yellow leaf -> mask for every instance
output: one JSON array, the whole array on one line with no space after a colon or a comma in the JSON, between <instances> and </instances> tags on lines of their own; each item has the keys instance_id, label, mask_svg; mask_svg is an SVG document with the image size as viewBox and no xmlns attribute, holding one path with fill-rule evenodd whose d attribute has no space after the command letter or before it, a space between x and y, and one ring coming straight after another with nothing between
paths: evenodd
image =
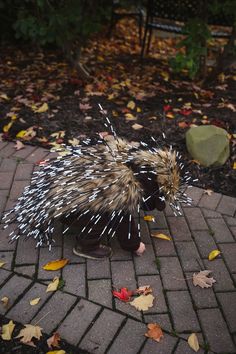
<instances>
[{"instance_id":1,"label":"yellow leaf","mask_svg":"<svg viewBox=\"0 0 236 354\"><path fill-rule=\"evenodd\" d=\"M53 271L63 268L69 261L68 259L57 259L59 260L51 261L49 262L42 267L44 270L48 270Z\"/></svg>"},{"instance_id":2,"label":"yellow leaf","mask_svg":"<svg viewBox=\"0 0 236 354\"><path fill-rule=\"evenodd\" d=\"M188 343L191 348L196 352L199 350L199 344L197 336L195 333L192 333L188 338Z\"/></svg>"},{"instance_id":3,"label":"yellow leaf","mask_svg":"<svg viewBox=\"0 0 236 354\"><path fill-rule=\"evenodd\" d=\"M135 107L136 106L134 101L129 101L127 105L127 108L129 108L133 110Z\"/></svg>"},{"instance_id":4,"label":"yellow leaf","mask_svg":"<svg viewBox=\"0 0 236 354\"><path fill-rule=\"evenodd\" d=\"M1 94L0 97L1 98L5 100L10 100L10 98L5 94Z\"/></svg>"},{"instance_id":5,"label":"yellow leaf","mask_svg":"<svg viewBox=\"0 0 236 354\"><path fill-rule=\"evenodd\" d=\"M215 259L221 252L218 250L214 250L210 252L208 256L208 258L210 261Z\"/></svg>"},{"instance_id":6,"label":"yellow leaf","mask_svg":"<svg viewBox=\"0 0 236 354\"><path fill-rule=\"evenodd\" d=\"M131 302L128 303L133 306L139 311L147 311L149 308L153 306L154 296L150 294L146 295L141 295L135 299Z\"/></svg>"},{"instance_id":7,"label":"yellow leaf","mask_svg":"<svg viewBox=\"0 0 236 354\"><path fill-rule=\"evenodd\" d=\"M25 130L21 130L21 131L17 133L16 138L20 138L24 137L24 135L28 132Z\"/></svg>"},{"instance_id":8,"label":"yellow leaf","mask_svg":"<svg viewBox=\"0 0 236 354\"><path fill-rule=\"evenodd\" d=\"M169 81L169 73L162 71L161 74L162 78L163 76L164 81Z\"/></svg>"},{"instance_id":9,"label":"yellow leaf","mask_svg":"<svg viewBox=\"0 0 236 354\"><path fill-rule=\"evenodd\" d=\"M41 297L30 300L30 305L33 306L38 304L41 298L39 298Z\"/></svg>"},{"instance_id":10,"label":"yellow leaf","mask_svg":"<svg viewBox=\"0 0 236 354\"><path fill-rule=\"evenodd\" d=\"M126 120L130 121L135 120L136 120L136 118L133 114L129 113L126 113L125 116Z\"/></svg>"},{"instance_id":11,"label":"yellow leaf","mask_svg":"<svg viewBox=\"0 0 236 354\"><path fill-rule=\"evenodd\" d=\"M68 140L69 144L73 146L75 146L79 145L80 141L79 139L75 138Z\"/></svg>"},{"instance_id":12,"label":"yellow leaf","mask_svg":"<svg viewBox=\"0 0 236 354\"><path fill-rule=\"evenodd\" d=\"M25 327L26 328L21 329L20 333L14 338L21 338L21 340L20 341L25 344L31 342L32 338L40 339L40 338L42 335L41 330L43 329L38 326L35 326L30 324L26 324Z\"/></svg>"},{"instance_id":13,"label":"yellow leaf","mask_svg":"<svg viewBox=\"0 0 236 354\"><path fill-rule=\"evenodd\" d=\"M166 115L167 118L171 119L175 118L174 114L172 112L168 112Z\"/></svg>"},{"instance_id":14,"label":"yellow leaf","mask_svg":"<svg viewBox=\"0 0 236 354\"><path fill-rule=\"evenodd\" d=\"M0 260L0 268L3 267L3 266L6 262Z\"/></svg>"},{"instance_id":15,"label":"yellow leaf","mask_svg":"<svg viewBox=\"0 0 236 354\"><path fill-rule=\"evenodd\" d=\"M47 103L43 103L43 105L38 108L36 108L32 107L33 111L36 113L43 113L47 111L48 109L49 108Z\"/></svg>"},{"instance_id":16,"label":"yellow leaf","mask_svg":"<svg viewBox=\"0 0 236 354\"><path fill-rule=\"evenodd\" d=\"M52 350L54 351L49 351L45 353L47 354L65 354L67 353L63 350Z\"/></svg>"},{"instance_id":17,"label":"yellow leaf","mask_svg":"<svg viewBox=\"0 0 236 354\"><path fill-rule=\"evenodd\" d=\"M213 190L209 189L205 189L207 190L204 190L203 194L208 194L206 195L211 196L213 192Z\"/></svg>"},{"instance_id":18,"label":"yellow leaf","mask_svg":"<svg viewBox=\"0 0 236 354\"><path fill-rule=\"evenodd\" d=\"M52 282L48 284L48 286L46 290L46 292L52 292L57 290L59 283L59 277L54 277L53 281Z\"/></svg>"},{"instance_id":19,"label":"yellow leaf","mask_svg":"<svg viewBox=\"0 0 236 354\"><path fill-rule=\"evenodd\" d=\"M171 237L161 233L156 232L158 233L152 233L151 235L152 237L159 238L165 240L171 241Z\"/></svg>"},{"instance_id":20,"label":"yellow leaf","mask_svg":"<svg viewBox=\"0 0 236 354\"><path fill-rule=\"evenodd\" d=\"M11 340L12 335L15 325L11 319L10 322L7 324L2 326L2 332L1 336L3 340Z\"/></svg>"},{"instance_id":21,"label":"yellow leaf","mask_svg":"<svg viewBox=\"0 0 236 354\"><path fill-rule=\"evenodd\" d=\"M146 215L145 217L144 215L144 220L146 221L150 221L155 222L155 220L154 216L150 215Z\"/></svg>"},{"instance_id":22,"label":"yellow leaf","mask_svg":"<svg viewBox=\"0 0 236 354\"><path fill-rule=\"evenodd\" d=\"M233 169L236 169L236 162L234 162L233 165Z\"/></svg>"},{"instance_id":23,"label":"yellow leaf","mask_svg":"<svg viewBox=\"0 0 236 354\"><path fill-rule=\"evenodd\" d=\"M140 107L137 107L137 112L140 113L142 111Z\"/></svg>"},{"instance_id":24,"label":"yellow leaf","mask_svg":"<svg viewBox=\"0 0 236 354\"><path fill-rule=\"evenodd\" d=\"M13 124L12 120L11 123L10 121L7 125L3 126L3 132L7 133L10 129Z\"/></svg>"},{"instance_id":25,"label":"yellow leaf","mask_svg":"<svg viewBox=\"0 0 236 354\"><path fill-rule=\"evenodd\" d=\"M4 307L7 308L9 303L9 298L5 296L5 297L2 298L1 301Z\"/></svg>"}]
</instances>

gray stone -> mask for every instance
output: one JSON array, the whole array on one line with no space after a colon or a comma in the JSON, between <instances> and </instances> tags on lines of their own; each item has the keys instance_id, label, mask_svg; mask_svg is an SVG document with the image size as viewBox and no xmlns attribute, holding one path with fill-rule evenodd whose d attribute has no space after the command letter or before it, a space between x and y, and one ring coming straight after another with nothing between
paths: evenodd
<instances>
[{"instance_id":1,"label":"gray stone","mask_svg":"<svg viewBox=\"0 0 236 354\"><path fill-rule=\"evenodd\" d=\"M38 311L43 306L45 302L52 294L53 293L46 293L46 286L38 283L36 283L32 285L32 286L23 297L8 313L8 317L14 320L24 324L29 323ZM30 305L30 301L38 297L40 298L40 302L36 305L32 306Z\"/></svg>"},{"instance_id":2,"label":"gray stone","mask_svg":"<svg viewBox=\"0 0 236 354\"><path fill-rule=\"evenodd\" d=\"M153 291L153 295L155 298L153 303L153 307L152 307L147 311L145 311L145 314L150 313L159 313L168 312L165 299L163 292L163 288L160 276L156 275L157 276L139 276L138 279L138 285L141 286L150 285Z\"/></svg>"},{"instance_id":3,"label":"gray stone","mask_svg":"<svg viewBox=\"0 0 236 354\"><path fill-rule=\"evenodd\" d=\"M18 164L18 163L15 159L9 158L3 158L0 168L1 168L1 172L10 172L15 171Z\"/></svg>"},{"instance_id":4,"label":"gray stone","mask_svg":"<svg viewBox=\"0 0 236 354\"><path fill-rule=\"evenodd\" d=\"M189 208L184 208L184 212L190 228L192 230L207 230L208 228L208 227L202 214L200 209L198 208L191 208L187 207Z\"/></svg>"},{"instance_id":5,"label":"gray stone","mask_svg":"<svg viewBox=\"0 0 236 354\"><path fill-rule=\"evenodd\" d=\"M188 151L193 158L194 159L199 161L202 165L207 167L214 165L216 166L223 165L229 157L230 153L228 135L227 131L221 128L211 125L201 125L203 126L194 127L189 129L186 134L186 144Z\"/></svg>"},{"instance_id":6,"label":"gray stone","mask_svg":"<svg viewBox=\"0 0 236 354\"><path fill-rule=\"evenodd\" d=\"M219 244L219 248L222 252L222 255L228 267L232 273L236 273L236 243L228 243L226 244Z\"/></svg>"},{"instance_id":7,"label":"gray stone","mask_svg":"<svg viewBox=\"0 0 236 354\"><path fill-rule=\"evenodd\" d=\"M86 331L90 325L94 323L95 315L100 311L101 307L90 302L85 300L81 299L63 321L59 326L58 331L63 339L65 339L69 343L73 345L77 345Z\"/></svg>"},{"instance_id":8,"label":"gray stone","mask_svg":"<svg viewBox=\"0 0 236 354\"><path fill-rule=\"evenodd\" d=\"M13 255L14 254L13 251L0 251L0 260L6 263L3 266L4 270L5 269L11 270L12 269Z\"/></svg>"},{"instance_id":9,"label":"gray stone","mask_svg":"<svg viewBox=\"0 0 236 354\"><path fill-rule=\"evenodd\" d=\"M145 323L149 324L150 323L155 323L159 324L162 329L166 331L170 331L171 333L172 329L173 331L170 319L168 314L145 314L144 317Z\"/></svg>"},{"instance_id":10,"label":"gray stone","mask_svg":"<svg viewBox=\"0 0 236 354\"><path fill-rule=\"evenodd\" d=\"M14 268L14 270L16 273L20 273L20 274L28 276L32 278L34 277L35 271L35 266L33 265L29 265L27 266L19 266Z\"/></svg>"},{"instance_id":11,"label":"gray stone","mask_svg":"<svg viewBox=\"0 0 236 354\"><path fill-rule=\"evenodd\" d=\"M5 190L9 190L11 186L14 174L15 173L11 171L9 172L0 172L0 189L2 190L7 189Z\"/></svg>"},{"instance_id":12,"label":"gray stone","mask_svg":"<svg viewBox=\"0 0 236 354\"><path fill-rule=\"evenodd\" d=\"M193 354L193 349L191 349L187 341L183 340L180 340L177 347L175 351L175 354ZM203 349L201 348L196 352L199 354L203 354L205 353Z\"/></svg>"},{"instance_id":13,"label":"gray stone","mask_svg":"<svg viewBox=\"0 0 236 354\"><path fill-rule=\"evenodd\" d=\"M161 265L160 271L165 291L166 290L182 290L187 289L187 287L181 267L179 261L177 257L160 257L160 267Z\"/></svg>"},{"instance_id":14,"label":"gray stone","mask_svg":"<svg viewBox=\"0 0 236 354\"><path fill-rule=\"evenodd\" d=\"M112 340L124 319L124 316L111 311L107 309L104 309L90 330L86 334L79 346L82 349L86 350L90 353L104 354L108 346Z\"/></svg>"},{"instance_id":15,"label":"gray stone","mask_svg":"<svg viewBox=\"0 0 236 354\"><path fill-rule=\"evenodd\" d=\"M30 280L20 276L16 275L15 275L9 279L0 289L0 299L4 297L8 297L9 299L9 304L7 309L2 306L0 306L0 312L1 314L5 314L14 304L17 299L22 295L31 282Z\"/></svg>"},{"instance_id":16,"label":"gray stone","mask_svg":"<svg viewBox=\"0 0 236 354\"><path fill-rule=\"evenodd\" d=\"M50 334L53 330L57 329L56 328L66 315L70 309L75 303L77 298L74 296L64 293L60 292L62 291L58 291L53 294L53 295L49 300L38 313L34 319L33 318L33 323L37 323L43 316L45 316L43 322L43 328L45 333ZM72 328L75 324L71 323ZM71 332L73 330L70 328Z\"/></svg>"},{"instance_id":17,"label":"gray stone","mask_svg":"<svg viewBox=\"0 0 236 354\"><path fill-rule=\"evenodd\" d=\"M223 196L217 208L217 212L219 212L223 214L228 214L226 215L234 216L236 209L236 198L233 198L229 196Z\"/></svg>"},{"instance_id":18,"label":"gray stone","mask_svg":"<svg viewBox=\"0 0 236 354\"><path fill-rule=\"evenodd\" d=\"M217 293L217 297L219 300L226 320L231 332L236 332L236 292L227 292L223 293Z\"/></svg>"},{"instance_id":19,"label":"gray stone","mask_svg":"<svg viewBox=\"0 0 236 354\"><path fill-rule=\"evenodd\" d=\"M203 193L203 189L195 187L190 187L192 188L186 188L188 189L184 192L186 193L188 197L192 198L193 202L192 200L192 205L197 205L201 198Z\"/></svg>"},{"instance_id":20,"label":"gray stone","mask_svg":"<svg viewBox=\"0 0 236 354\"><path fill-rule=\"evenodd\" d=\"M159 343L156 342L151 339L148 339L145 344L142 350L141 349L141 354L157 354L155 353L162 354L172 354L175 346L178 339L175 337L171 336L168 334L164 334L164 339L163 337Z\"/></svg>"},{"instance_id":21,"label":"gray stone","mask_svg":"<svg viewBox=\"0 0 236 354\"><path fill-rule=\"evenodd\" d=\"M133 262L129 261L112 261L111 264L112 277L113 285L116 289L119 289L123 287L126 287L130 289L136 289L137 287L136 279L134 269Z\"/></svg>"},{"instance_id":22,"label":"gray stone","mask_svg":"<svg viewBox=\"0 0 236 354\"><path fill-rule=\"evenodd\" d=\"M198 311L199 318L207 341L210 346L211 350L218 353L222 352L225 353L235 353L236 348L230 336L225 322L221 314L219 309L206 309Z\"/></svg>"},{"instance_id":23,"label":"gray stone","mask_svg":"<svg viewBox=\"0 0 236 354\"><path fill-rule=\"evenodd\" d=\"M167 218L170 225L170 228L173 239L177 241L183 241L188 240L186 241L192 240L191 234L188 226L184 217L178 216L180 217L169 217Z\"/></svg>"},{"instance_id":24,"label":"gray stone","mask_svg":"<svg viewBox=\"0 0 236 354\"><path fill-rule=\"evenodd\" d=\"M213 210L202 208L201 209L203 214L205 218L220 218L222 217L220 213Z\"/></svg>"},{"instance_id":25,"label":"gray stone","mask_svg":"<svg viewBox=\"0 0 236 354\"><path fill-rule=\"evenodd\" d=\"M176 242L176 245L179 257L182 267L184 271L198 271L199 269L199 262L201 263L200 257L194 242Z\"/></svg>"},{"instance_id":26,"label":"gray stone","mask_svg":"<svg viewBox=\"0 0 236 354\"><path fill-rule=\"evenodd\" d=\"M6 251L15 250L17 243L15 242L10 242L11 240L9 236L9 234L17 228L17 224L10 224L8 228L4 229L3 230L3 225L0 229L0 250L2 251Z\"/></svg>"},{"instance_id":27,"label":"gray stone","mask_svg":"<svg viewBox=\"0 0 236 354\"><path fill-rule=\"evenodd\" d=\"M209 253L213 250L218 248L217 247L217 246L212 235L211 236L209 231L194 231L193 234L193 236L199 252L202 258L208 258Z\"/></svg>"},{"instance_id":28,"label":"gray stone","mask_svg":"<svg viewBox=\"0 0 236 354\"><path fill-rule=\"evenodd\" d=\"M215 210L219 203L221 198L222 198L222 195L218 193L212 193L211 195L203 194L203 195L198 205L199 207L208 209L213 210Z\"/></svg>"},{"instance_id":29,"label":"gray stone","mask_svg":"<svg viewBox=\"0 0 236 354\"><path fill-rule=\"evenodd\" d=\"M193 280L192 279L193 273L186 273L186 276L190 292L192 296L194 303L197 308L204 308L217 307L217 303L216 299L215 294L212 288L207 288L203 289L198 286L194 286L193 284ZM215 277L211 272L210 277L212 276Z\"/></svg>"},{"instance_id":30,"label":"gray stone","mask_svg":"<svg viewBox=\"0 0 236 354\"><path fill-rule=\"evenodd\" d=\"M233 284L233 282L227 269L222 259L215 259L212 261L204 260L205 268L206 269L212 270L212 275L216 281L213 286L215 291L221 291L234 290L235 288Z\"/></svg>"},{"instance_id":31,"label":"gray stone","mask_svg":"<svg viewBox=\"0 0 236 354\"><path fill-rule=\"evenodd\" d=\"M90 301L96 302L102 305L107 307L112 308L112 297L111 280L107 279L103 279L99 280L92 280L88 281L88 297Z\"/></svg>"},{"instance_id":32,"label":"gray stone","mask_svg":"<svg viewBox=\"0 0 236 354\"><path fill-rule=\"evenodd\" d=\"M199 331L200 329L197 317L194 311L190 296L188 291L168 291L167 294L168 302L170 307L170 311L173 319L174 324L174 328L177 332L192 331Z\"/></svg>"},{"instance_id":33,"label":"gray stone","mask_svg":"<svg viewBox=\"0 0 236 354\"><path fill-rule=\"evenodd\" d=\"M143 254L142 256L134 256L134 261L136 273L137 275L154 274L158 274L158 270L156 265L155 262L155 256L152 245L150 245L146 244L146 250Z\"/></svg>"},{"instance_id":34,"label":"gray stone","mask_svg":"<svg viewBox=\"0 0 236 354\"><path fill-rule=\"evenodd\" d=\"M153 237L153 241L155 250L158 257L167 256L177 256L173 241L168 242L168 241L160 239ZM167 235L168 236L170 236L170 234L169 230L161 229L157 231L154 231L160 233Z\"/></svg>"},{"instance_id":35,"label":"gray stone","mask_svg":"<svg viewBox=\"0 0 236 354\"><path fill-rule=\"evenodd\" d=\"M36 241L31 237L27 239L23 238L25 237L20 237L18 241L17 247L17 251L15 259L15 264L19 265L26 264L33 264L37 263L39 250L36 246Z\"/></svg>"},{"instance_id":36,"label":"gray stone","mask_svg":"<svg viewBox=\"0 0 236 354\"><path fill-rule=\"evenodd\" d=\"M0 283L1 287L0 288L1 288L3 283L5 282L7 278L9 278L12 274L11 272L6 270L2 268L0 268Z\"/></svg>"},{"instance_id":37,"label":"gray stone","mask_svg":"<svg viewBox=\"0 0 236 354\"><path fill-rule=\"evenodd\" d=\"M14 178L16 180L30 180L33 170L33 164L19 163L17 166L16 172Z\"/></svg>"},{"instance_id":38,"label":"gray stone","mask_svg":"<svg viewBox=\"0 0 236 354\"><path fill-rule=\"evenodd\" d=\"M86 295L86 282L85 273L86 269L85 268L85 264L72 265L68 264L67 266L62 269L62 279L65 280L65 285L63 289L64 291L69 292L77 296L81 296L85 297Z\"/></svg>"},{"instance_id":39,"label":"gray stone","mask_svg":"<svg viewBox=\"0 0 236 354\"><path fill-rule=\"evenodd\" d=\"M94 260L88 259L87 262L87 278L90 279L94 279L109 278L111 277L110 272L110 265L108 257L107 259L99 260Z\"/></svg>"},{"instance_id":40,"label":"gray stone","mask_svg":"<svg viewBox=\"0 0 236 354\"><path fill-rule=\"evenodd\" d=\"M143 319L142 318L141 312L137 311L134 307L129 304L130 303L123 302L117 299L115 299L115 308L119 311L125 314L129 315L129 316L139 320L139 321Z\"/></svg>"},{"instance_id":41,"label":"gray stone","mask_svg":"<svg viewBox=\"0 0 236 354\"><path fill-rule=\"evenodd\" d=\"M146 326L143 324L130 319L128 319L126 323L122 328L120 332L116 338L107 352L107 354L123 353L128 354L137 354L139 351L145 339Z\"/></svg>"},{"instance_id":42,"label":"gray stone","mask_svg":"<svg viewBox=\"0 0 236 354\"><path fill-rule=\"evenodd\" d=\"M232 217L224 216L225 220L227 224L227 225L232 226L236 226L236 217Z\"/></svg>"},{"instance_id":43,"label":"gray stone","mask_svg":"<svg viewBox=\"0 0 236 354\"><path fill-rule=\"evenodd\" d=\"M234 240L234 239L230 231L225 222L222 218L218 218L220 219L208 219L208 223L211 229L214 233L214 235L213 236L216 241L216 242L220 243L229 242L233 242Z\"/></svg>"}]
</instances>

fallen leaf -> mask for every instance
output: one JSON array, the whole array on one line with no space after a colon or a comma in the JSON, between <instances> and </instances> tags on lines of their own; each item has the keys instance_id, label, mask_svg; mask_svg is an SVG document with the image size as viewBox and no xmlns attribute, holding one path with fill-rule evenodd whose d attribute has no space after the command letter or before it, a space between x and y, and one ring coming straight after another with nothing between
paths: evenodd
<instances>
[{"instance_id":1,"label":"fallen leaf","mask_svg":"<svg viewBox=\"0 0 236 354\"><path fill-rule=\"evenodd\" d=\"M41 330L43 329L38 326L36 326L29 324L24 325L25 328L21 329L20 333L14 338L21 338L20 341L25 344L31 344L31 345L33 344L29 342L31 342L33 338L40 339L40 338L42 335Z\"/></svg>"},{"instance_id":2,"label":"fallen leaf","mask_svg":"<svg viewBox=\"0 0 236 354\"><path fill-rule=\"evenodd\" d=\"M167 112L171 110L171 106L169 105L165 105L163 108L164 112Z\"/></svg>"},{"instance_id":3,"label":"fallen leaf","mask_svg":"<svg viewBox=\"0 0 236 354\"><path fill-rule=\"evenodd\" d=\"M92 106L88 103L82 104L84 103L80 103L79 106L80 110L88 110L92 108Z\"/></svg>"},{"instance_id":4,"label":"fallen leaf","mask_svg":"<svg viewBox=\"0 0 236 354\"><path fill-rule=\"evenodd\" d=\"M4 297L0 300L4 307L7 308L9 303L9 298L5 296L6 297Z\"/></svg>"},{"instance_id":5,"label":"fallen leaf","mask_svg":"<svg viewBox=\"0 0 236 354\"><path fill-rule=\"evenodd\" d=\"M163 338L164 337L163 332L159 324L155 323L151 323L147 325L148 329L148 331L149 332L145 333L145 336L154 340L158 342L160 342L161 338Z\"/></svg>"},{"instance_id":6,"label":"fallen leaf","mask_svg":"<svg viewBox=\"0 0 236 354\"><path fill-rule=\"evenodd\" d=\"M76 138L75 138L68 140L69 144L73 146L78 146L80 144L80 140Z\"/></svg>"},{"instance_id":7,"label":"fallen leaf","mask_svg":"<svg viewBox=\"0 0 236 354\"><path fill-rule=\"evenodd\" d=\"M8 101L9 100L11 99L5 94L1 94L0 97L1 98Z\"/></svg>"},{"instance_id":8,"label":"fallen leaf","mask_svg":"<svg viewBox=\"0 0 236 354\"><path fill-rule=\"evenodd\" d=\"M49 283L47 288L46 291L47 292L52 292L57 290L59 283L59 277L57 276L55 277L54 277L53 281Z\"/></svg>"},{"instance_id":9,"label":"fallen leaf","mask_svg":"<svg viewBox=\"0 0 236 354\"><path fill-rule=\"evenodd\" d=\"M6 262L0 260L0 268L4 266L5 263L6 265Z\"/></svg>"},{"instance_id":10,"label":"fallen leaf","mask_svg":"<svg viewBox=\"0 0 236 354\"><path fill-rule=\"evenodd\" d=\"M208 256L208 258L210 261L215 259L221 252L218 250L214 250L210 252Z\"/></svg>"},{"instance_id":11,"label":"fallen leaf","mask_svg":"<svg viewBox=\"0 0 236 354\"><path fill-rule=\"evenodd\" d=\"M188 343L191 348L196 352L199 350L199 344L197 336L195 333L192 333L188 338Z\"/></svg>"},{"instance_id":12,"label":"fallen leaf","mask_svg":"<svg viewBox=\"0 0 236 354\"><path fill-rule=\"evenodd\" d=\"M49 351L45 353L47 354L65 354L67 353L63 350L52 350L54 351Z\"/></svg>"},{"instance_id":13,"label":"fallen leaf","mask_svg":"<svg viewBox=\"0 0 236 354\"><path fill-rule=\"evenodd\" d=\"M180 128L188 128L189 126L189 124L185 122L179 122L178 125Z\"/></svg>"},{"instance_id":14,"label":"fallen leaf","mask_svg":"<svg viewBox=\"0 0 236 354\"><path fill-rule=\"evenodd\" d=\"M37 298L30 300L30 305L33 306L38 304L41 299L39 296L38 298Z\"/></svg>"},{"instance_id":15,"label":"fallen leaf","mask_svg":"<svg viewBox=\"0 0 236 354\"><path fill-rule=\"evenodd\" d=\"M14 146L17 151L23 149L25 146L21 141L17 140L15 145Z\"/></svg>"},{"instance_id":16,"label":"fallen leaf","mask_svg":"<svg viewBox=\"0 0 236 354\"><path fill-rule=\"evenodd\" d=\"M143 128L143 126L139 124L136 123L132 125L132 128L135 130L139 130Z\"/></svg>"},{"instance_id":17,"label":"fallen leaf","mask_svg":"<svg viewBox=\"0 0 236 354\"><path fill-rule=\"evenodd\" d=\"M213 192L213 190L209 189L205 189L207 190L204 190L203 194L208 194L206 195L211 196Z\"/></svg>"},{"instance_id":18,"label":"fallen leaf","mask_svg":"<svg viewBox=\"0 0 236 354\"><path fill-rule=\"evenodd\" d=\"M137 119L134 115L130 113L126 113L125 116L126 120L128 121L132 121Z\"/></svg>"},{"instance_id":19,"label":"fallen leaf","mask_svg":"<svg viewBox=\"0 0 236 354\"><path fill-rule=\"evenodd\" d=\"M6 133L8 132L13 124L13 121L10 121L9 123L3 126L3 132Z\"/></svg>"},{"instance_id":20,"label":"fallen leaf","mask_svg":"<svg viewBox=\"0 0 236 354\"><path fill-rule=\"evenodd\" d=\"M161 233L155 232L157 233L151 233L151 236L157 238L159 238L165 240L171 241L171 237Z\"/></svg>"},{"instance_id":21,"label":"fallen leaf","mask_svg":"<svg viewBox=\"0 0 236 354\"><path fill-rule=\"evenodd\" d=\"M136 106L134 101L129 101L127 105L127 108L130 108L132 111L135 107Z\"/></svg>"},{"instance_id":22,"label":"fallen leaf","mask_svg":"<svg viewBox=\"0 0 236 354\"><path fill-rule=\"evenodd\" d=\"M58 270L64 267L69 261L68 259L57 259L59 260L51 261L49 262L42 267L45 270L53 271Z\"/></svg>"},{"instance_id":23,"label":"fallen leaf","mask_svg":"<svg viewBox=\"0 0 236 354\"><path fill-rule=\"evenodd\" d=\"M171 119L175 118L174 114L172 112L168 112L166 115L167 118Z\"/></svg>"},{"instance_id":24,"label":"fallen leaf","mask_svg":"<svg viewBox=\"0 0 236 354\"><path fill-rule=\"evenodd\" d=\"M146 295L141 295L135 299L131 302L130 301L130 305L134 306L138 311L147 311L151 306L152 308L153 304L154 296L150 294Z\"/></svg>"},{"instance_id":25,"label":"fallen leaf","mask_svg":"<svg viewBox=\"0 0 236 354\"><path fill-rule=\"evenodd\" d=\"M150 285L146 285L144 286L140 286L136 291L137 294L141 295L144 294L142 295L147 295L151 293L152 293L152 287L151 289Z\"/></svg>"},{"instance_id":26,"label":"fallen leaf","mask_svg":"<svg viewBox=\"0 0 236 354\"><path fill-rule=\"evenodd\" d=\"M126 302L130 301L131 297L133 294L133 292L128 290L127 288L121 288L120 291L112 291L113 296L118 298L120 300Z\"/></svg>"},{"instance_id":27,"label":"fallen leaf","mask_svg":"<svg viewBox=\"0 0 236 354\"><path fill-rule=\"evenodd\" d=\"M35 113L42 113L46 112L49 108L47 103L43 103L43 105L38 108L33 106L32 108Z\"/></svg>"},{"instance_id":28,"label":"fallen leaf","mask_svg":"<svg viewBox=\"0 0 236 354\"><path fill-rule=\"evenodd\" d=\"M206 277L212 272L209 270L203 270L205 271L201 271L198 273L194 273L193 276L193 282L194 286L200 286L202 288L207 288L212 287L213 283L217 282L216 281L213 277L211 278Z\"/></svg>"},{"instance_id":29,"label":"fallen leaf","mask_svg":"<svg viewBox=\"0 0 236 354\"><path fill-rule=\"evenodd\" d=\"M150 215L146 215L145 217L144 215L144 220L146 221L150 221L155 222L155 220L154 216Z\"/></svg>"},{"instance_id":30,"label":"fallen leaf","mask_svg":"<svg viewBox=\"0 0 236 354\"><path fill-rule=\"evenodd\" d=\"M233 169L236 169L236 162L234 162L233 165Z\"/></svg>"},{"instance_id":31,"label":"fallen leaf","mask_svg":"<svg viewBox=\"0 0 236 354\"><path fill-rule=\"evenodd\" d=\"M15 327L15 325L11 319L8 324L2 326L2 332L1 336L3 340L11 340L12 334Z\"/></svg>"},{"instance_id":32,"label":"fallen leaf","mask_svg":"<svg viewBox=\"0 0 236 354\"><path fill-rule=\"evenodd\" d=\"M60 336L58 332L55 332L51 337L47 339L47 344L50 349L53 347L60 347L59 342L61 340Z\"/></svg>"}]
</instances>

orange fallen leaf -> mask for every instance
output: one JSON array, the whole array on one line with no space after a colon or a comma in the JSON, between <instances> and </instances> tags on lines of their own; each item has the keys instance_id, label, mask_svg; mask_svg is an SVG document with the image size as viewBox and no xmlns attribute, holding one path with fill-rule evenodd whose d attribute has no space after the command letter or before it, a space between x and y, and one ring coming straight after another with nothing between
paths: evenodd
<instances>
[{"instance_id":1,"label":"orange fallen leaf","mask_svg":"<svg viewBox=\"0 0 236 354\"><path fill-rule=\"evenodd\" d=\"M146 215L145 217L144 215L144 220L146 221L150 221L155 222L155 220L154 216L150 215Z\"/></svg>"},{"instance_id":2,"label":"orange fallen leaf","mask_svg":"<svg viewBox=\"0 0 236 354\"><path fill-rule=\"evenodd\" d=\"M152 287L151 289L150 285L146 285L144 286L140 286L136 291L136 293L142 295L140 294L147 295L149 294L152 293Z\"/></svg>"},{"instance_id":3,"label":"orange fallen leaf","mask_svg":"<svg viewBox=\"0 0 236 354\"><path fill-rule=\"evenodd\" d=\"M151 236L157 238L159 238L165 240L171 241L171 237L161 233L155 232L157 233L151 233Z\"/></svg>"},{"instance_id":4,"label":"orange fallen leaf","mask_svg":"<svg viewBox=\"0 0 236 354\"><path fill-rule=\"evenodd\" d=\"M175 118L174 114L172 112L168 112L166 115L167 118L171 119Z\"/></svg>"},{"instance_id":5,"label":"orange fallen leaf","mask_svg":"<svg viewBox=\"0 0 236 354\"><path fill-rule=\"evenodd\" d=\"M59 260L51 261L49 262L42 267L44 270L48 270L53 271L63 268L69 261L68 259L57 259Z\"/></svg>"},{"instance_id":6,"label":"orange fallen leaf","mask_svg":"<svg viewBox=\"0 0 236 354\"><path fill-rule=\"evenodd\" d=\"M158 342L160 342L160 341L164 336L163 332L159 324L155 323L151 323L147 325L148 329L147 333L145 333L145 336L154 340Z\"/></svg>"}]
</instances>

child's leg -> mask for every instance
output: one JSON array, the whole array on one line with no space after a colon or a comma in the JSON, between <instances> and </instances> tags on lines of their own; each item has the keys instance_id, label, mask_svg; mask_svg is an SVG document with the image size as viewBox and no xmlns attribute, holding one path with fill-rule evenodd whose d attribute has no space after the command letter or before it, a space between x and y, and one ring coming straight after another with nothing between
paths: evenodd
<instances>
[{"instance_id":1,"label":"child's leg","mask_svg":"<svg viewBox=\"0 0 236 354\"><path fill-rule=\"evenodd\" d=\"M129 251L137 251L140 245L141 241L141 240L138 234L138 230L134 220L133 217L130 224L130 234L131 234L130 238L128 238L129 226L129 215L125 215L122 221L118 227L116 231L116 235L120 244L121 248L122 248Z\"/></svg>"}]
</instances>

